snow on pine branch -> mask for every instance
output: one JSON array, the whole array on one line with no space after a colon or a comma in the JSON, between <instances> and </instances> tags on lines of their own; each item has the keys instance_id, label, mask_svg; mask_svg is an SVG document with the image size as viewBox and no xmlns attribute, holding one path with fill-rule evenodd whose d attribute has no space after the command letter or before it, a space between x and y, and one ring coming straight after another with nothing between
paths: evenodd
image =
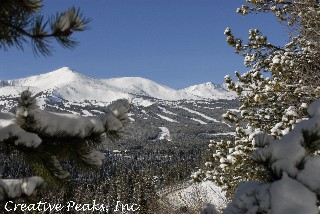
<instances>
[{"instance_id":1,"label":"snow on pine branch","mask_svg":"<svg viewBox=\"0 0 320 214\"><path fill-rule=\"evenodd\" d=\"M19 197L23 195L27 195L28 196L32 194L37 187L41 186L44 182L42 178L37 176L33 176L33 177L24 178L20 179L0 179L0 201L2 201L6 199L11 199Z\"/></svg>"},{"instance_id":2,"label":"snow on pine branch","mask_svg":"<svg viewBox=\"0 0 320 214\"><path fill-rule=\"evenodd\" d=\"M82 160L86 162L88 164L92 166L101 166L103 162L102 161L105 157L105 155L101 152L94 149L90 150L87 154L82 154L81 156Z\"/></svg>"},{"instance_id":3,"label":"snow on pine branch","mask_svg":"<svg viewBox=\"0 0 320 214\"><path fill-rule=\"evenodd\" d=\"M27 147L32 147L34 148L40 145L42 141L37 134L27 132L18 125L15 120L15 115L11 113L4 113L0 112L0 143L3 142L12 140L13 141L15 145L23 145Z\"/></svg>"},{"instance_id":4,"label":"snow on pine branch","mask_svg":"<svg viewBox=\"0 0 320 214\"><path fill-rule=\"evenodd\" d=\"M282 213L299 214L305 213L312 214L318 214L318 208L316 205L316 195L301 183L292 178L291 178L284 173L283 178L270 184L265 184L258 182L245 182L241 183L236 191L232 201L223 212L223 214L242 214L249 213L256 214L261 213L284 214Z\"/></svg>"},{"instance_id":5,"label":"snow on pine branch","mask_svg":"<svg viewBox=\"0 0 320 214\"><path fill-rule=\"evenodd\" d=\"M36 105L30 91L23 91L21 96L17 110L18 121L21 121L21 126L31 130L41 135L50 136L86 138L95 135L100 135L105 132L112 131L121 131L125 124L129 121L128 112L130 108L128 100L117 100L106 108L106 114L101 115L98 117L83 117L78 115L50 112L40 109Z\"/></svg>"},{"instance_id":6,"label":"snow on pine branch","mask_svg":"<svg viewBox=\"0 0 320 214\"><path fill-rule=\"evenodd\" d=\"M105 133L112 137L122 130L126 124L130 121L128 115L130 108L129 101L122 99L118 100L106 107L105 114L102 114L96 117L85 117L78 115L50 112L40 109L36 104L35 100L30 91L27 90L22 93L20 98L18 101L18 106L16 110L17 120L21 126L28 130L36 133L43 137L46 141L46 145L50 145L51 140L53 143L58 142L63 146L64 142L68 143L74 147L69 153L75 152L85 165L92 166L101 166L105 157L103 153L94 149L89 146L90 142L100 141L96 138ZM44 151L48 152L47 166L53 175L59 178L63 179L70 176L69 172L63 169L58 158L58 153L64 153L61 151L49 151L43 146Z\"/></svg>"},{"instance_id":7,"label":"snow on pine branch","mask_svg":"<svg viewBox=\"0 0 320 214\"><path fill-rule=\"evenodd\" d=\"M107 133L108 136L117 135L129 121L128 113L130 109L129 101L125 100L118 100L106 107L105 113L97 117L86 117L70 114L65 114L45 111L39 108L36 103L36 99L29 90L22 92L18 100L18 105L15 109L15 115L11 113L0 113L0 143L7 143L14 142L14 146L22 145L28 147L38 147L34 151L32 160L40 161L43 171L39 174L42 176L48 176L48 171L53 176L62 179L69 177L70 173L61 165L60 160L68 158L79 158L77 163L92 167L101 166L105 157L103 153L91 147L102 142L102 134ZM24 150L17 148L21 153Z\"/></svg>"},{"instance_id":8,"label":"snow on pine branch","mask_svg":"<svg viewBox=\"0 0 320 214\"><path fill-rule=\"evenodd\" d=\"M125 125L130 122L130 120L128 115L129 109L130 111L130 106L128 101L124 99L121 99L116 101L109 105L106 109L106 115L102 116L103 123L105 127L106 131L118 131L123 129L124 125Z\"/></svg>"},{"instance_id":9,"label":"snow on pine branch","mask_svg":"<svg viewBox=\"0 0 320 214\"><path fill-rule=\"evenodd\" d=\"M312 118L299 122L292 131L280 139L274 140L265 136L258 135L257 141L263 140L263 143L257 143L260 147L252 153L252 158L269 165L273 174L274 181L270 183L254 182L245 182L241 183L236 191L232 201L225 210L224 213L271 213L275 214L286 213L296 214L307 213L320 213L317 205L320 194L320 155L317 153L320 147L320 101L315 101L308 107L308 113Z\"/></svg>"}]
</instances>

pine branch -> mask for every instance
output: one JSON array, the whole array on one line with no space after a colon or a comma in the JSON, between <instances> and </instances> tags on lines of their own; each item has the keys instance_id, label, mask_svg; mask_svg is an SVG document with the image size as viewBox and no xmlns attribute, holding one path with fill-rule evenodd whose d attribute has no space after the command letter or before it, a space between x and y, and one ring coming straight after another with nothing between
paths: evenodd
<instances>
[{"instance_id":1,"label":"pine branch","mask_svg":"<svg viewBox=\"0 0 320 214\"><path fill-rule=\"evenodd\" d=\"M26 1L28 5L21 5L15 1L7 0L2 4L0 4L0 25L1 29L0 36L0 48L7 50L7 47L15 46L19 49L23 49L23 43L27 43L27 38L31 40L32 47L35 55L50 56L53 48L50 44L51 39L55 39L59 44L65 48L71 49L78 45L77 41L71 38L74 31L82 31L87 30L90 19L83 17L79 9L72 8L63 13L59 13L55 16L45 22L43 16L32 14L42 7L38 5L41 0ZM10 2L14 5L7 4L6 3ZM50 33L47 28L51 29ZM48 26L49 22L51 26Z\"/></svg>"}]
</instances>

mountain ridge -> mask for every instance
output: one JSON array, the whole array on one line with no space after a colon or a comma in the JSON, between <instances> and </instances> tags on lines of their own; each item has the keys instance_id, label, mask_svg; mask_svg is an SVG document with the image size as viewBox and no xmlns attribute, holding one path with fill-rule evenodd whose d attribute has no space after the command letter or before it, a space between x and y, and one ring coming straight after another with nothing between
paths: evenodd
<instances>
[{"instance_id":1,"label":"mountain ridge","mask_svg":"<svg viewBox=\"0 0 320 214\"><path fill-rule=\"evenodd\" d=\"M37 100L37 105L42 109L53 112L68 113L86 116L98 116L105 113L105 107L115 100L124 98L129 100L131 111L129 115L131 122L129 125L126 134L118 143L111 142L107 145L113 149L119 149L150 148L157 147L156 142L168 142L180 146L189 147L188 144L193 145L207 145L210 139L214 138L218 139L232 135L233 128L224 121L222 116L228 110L236 109L238 106L238 99L233 99L227 100L224 93L222 99L212 96L218 94L220 85L209 82L180 90L173 89L164 85L159 84L151 80L139 77L129 77L105 79L94 79L81 74L64 67L55 71L31 77L8 81L0 81L0 111L6 112L10 112L14 111L17 104L17 99L22 91L28 89L33 93ZM201 93L207 93L211 92L212 100L208 94L204 94L210 98L203 98Z\"/></svg>"},{"instance_id":2,"label":"mountain ridge","mask_svg":"<svg viewBox=\"0 0 320 214\"><path fill-rule=\"evenodd\" d=\"M165 85L160 84L152 80L140 77L124 77L104 79L97 79L89 77L73 70L68 67L63 67L61 68L50 72L29 77L12 80L1 80L0 89L0 95L17 94L17 89L30 88L34 93L45 92L49 92L53 94L58 94L66 100L84 100L111 101L122 98L131 100L137 97L147 97L151 99L168 100L172 101L181 100L192 100L211 99L215 100L222 99L235 99L236 95L232 92L228 91L223 85L214 84L210 82L205 83L192 86L179 90L174 89Z\"/></svg>"}]
</instances>

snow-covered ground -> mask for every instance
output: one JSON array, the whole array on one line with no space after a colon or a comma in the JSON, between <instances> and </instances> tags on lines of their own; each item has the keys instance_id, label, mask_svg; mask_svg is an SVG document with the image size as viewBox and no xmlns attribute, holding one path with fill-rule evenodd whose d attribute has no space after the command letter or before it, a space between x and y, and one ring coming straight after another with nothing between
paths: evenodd
<instances>
[{"instance_id":1,"label":"snow-covered ground","mask_svg":"<svg viewBox=\"0 0 320 214\"><path fill-rule=\"evenodd\" d=\"M211 136L215 136L228 135L234 135L237 133L235 132L221 132L223 133L219 133L207 134Z\"/></svg>"},{"instance_id":2,"label":"snow-covered ground","mask_svg":"<svg viewBox=\"0 0 320 214\"><path fill-rule=\"evenodd\" d=\"M191 113L196 114L207 120L212 121L218 123L223 123L230 127L231 127L230 125L223 121L220 121L208 116L197 111L192 110L183 106L177 106L177 107L185 110ZM196 121L200 123L201 124L205 124L207 123L203 121L198 119L192 118L191 119Z\"/></svg>"},{"instance_id":3,"label":"snow-covered ground","mask_svg":"<svg viewBox=\"0 0 320 214\"><path fill-rule=\"evenodd\" d=\"M194 118L190 118L193 120L197 122L198 122L203 125L207 124L207 123L199 119Z\"/></svg>"},{"instance_id":4,"label":"snow-covered ground","mask_svg":"<svg viewBox=\"0 0 320 214\"><path fill-rule=\"evenodd\" d=\"M165 127L159 127L160 131L156 137L156 138L151 141L167 140L169 141L173 140L171 138L169 129Z\"/></svg>"},{"instance_id":5,"label":"snow-covered ground","mask_svg":"<svg viewBox=\"0 0 320 214\"><path fill-rule=\"evenodd\" d=\"M158 107L160 110L161 111L164 113L174 115L178 115L174 113L170 111L169 112L166 108L159 106Z\"/></svg>"},{"instance_id":6,"label":"snow-covered ground","mask_svg":"<svg viewBox=\"0 0 320 214\"><path fill-rule=\"evenodd\" d=\"M194 210L199 210L208 203L215 205L219 209L226 207L227 201L224 194L219 187L214 184L213 182L209 181L204 182L191 184L174 187L173 186L172 191L168 190L160 194L160 200L165 203L168 203L168 206L175 208L173 209L178 209L181 207L185 206Z\"/></svg>"},{"instance_id":7,"label":"snow-covered ground","mask_svg":"<svg viewBox=\"0 0 320 214\"><path fill-rule=\"evenodd\" d=\"M182 106L179 106L179 108L183 109L191 113L196 114L202 117L207 120L215 122L221 122L215 119L205 115L201 113L187 108Z\"/></svg>"},{"instance_id":8,"label":"snow-covered ground","mask_svg":"<svg viewBox=\"0 0 320 214\"><path fill-rule=\"evenodd\" d=\"M83 117L84 116L93 116L93 114L92 114L87 110L82 110Z\"/></svg>"},{"instance_id":9,"label":"snow-covered ground","mask_svg":"<svg viewBox=\"0 0 320 214\"><path fill-rule=\"evenodd\" d=\"M161 118L170 122L174 122L178 123L179 122L175 120L165 116L158 114L156 115L159 116Z\"/></svg>"}]
</instances>

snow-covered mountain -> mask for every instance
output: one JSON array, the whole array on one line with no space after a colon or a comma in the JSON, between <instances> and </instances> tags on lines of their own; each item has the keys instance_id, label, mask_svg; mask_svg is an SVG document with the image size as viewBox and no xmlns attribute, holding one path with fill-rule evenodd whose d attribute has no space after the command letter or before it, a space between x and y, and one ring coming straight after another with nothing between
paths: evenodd
<instances>
[{"instance_id":1,"label":"snow-covered mountain","mask_svg":"<svg viewBox=\"0 0 320 214\"><path fill-rule=\"evenodd\" d=\"M179 91L187 93L188 95L192 95L197 97L201 99L211 99L215 100L220 99L233 99L236 97L235 93L228 90L224 84L220 85L214 84L212 82L209 82L201 84L191 86L181 90Z\"/></svg>"},{"instance_id":2,"label":"snow-covered mountain","mask_svg":"<svg viewBox=\"0 0 320 214\"><path fill-rule=\"evenodd\" d=\"M154 81L139 77L124 77L120 78L114 78L103 80L101 81L108 85L112 86L128 93L133 94L141 95L163 100L173 100L192 99L196 99L196 97L195 96L191 96L185 92L176 90L167 86L162 85L155 82Z\"/></svg>"},{"instance_id":3,"label":"snow-covered mountain","mask_svg":"<svg viewBox=\"0 0 320 214\"><path fill-rule=\"evenodd\" d=\"M65 67L55 71L30 77L13 80L0 80L0 111L13 111L20 93L27 89L31 90L37 98L37 103L39 107L48 111L69 113L87 116L97 116L105 113L106 106L115 100L123 98L128 99L131 104L131 111L129 116L132 123L128 129L128 136L124 138L116 144L112 144L113 149L137 147L144 146L156 146L157 142L166 142L182 144L185 146L197 144L206 145L211 138L218 139L234 135L232 127L223 120L222 116L228 110L236 109L238 106L238 101L232 93L226 90L223 86L207 83L189 87L181 90L177 90L140 77L128 77L105 79L96 79L83 75L71 70L70 68Z\"/></svg>"},{"instance_id":4,"label":"snow-covered mountain","mask_svg":"<svg viewBox=\"0 0 320 214\"><path fill-rule=\"evenodd\" d=\"M174 101L181 100L194 100L211 99L215 100L220 99L235 99L235 94L227 90L222 85L215 85L211 83L206 83L189 87L181 90L177 90L157 83L147 79L139 77L128 77L105 79L97 79L91 78L76 72L67 67L64 67L51 72L30 77L13 80L2 80L0 86L0 96L16 96L20 92L28 88L34 93L38 93L42 92L47 94L46 98L50 97L57 98L69 101L73 101L94 100L98 102L111 102L117 99L125 98L140 104L147 99L148 100L153 99Z\"/></svg>"},{"instance_id":5,"label":"snow-covered mountain","mask_svg":"<svg viewBox=\"0 0 320 214\"><path fill-rule=\"evenodd\" d=\"M54 89L55 88L62 87L68 84L75 82L84 82L92 78L90 78L83 75L74 71L67 67L64 67L57 70L43 74L38 75L19 79L6 81L10 84L9 85L22 87L23 86L31 86L35 88L35 89L44 90L52 88Z\"/></svg>"}]
</instances>

